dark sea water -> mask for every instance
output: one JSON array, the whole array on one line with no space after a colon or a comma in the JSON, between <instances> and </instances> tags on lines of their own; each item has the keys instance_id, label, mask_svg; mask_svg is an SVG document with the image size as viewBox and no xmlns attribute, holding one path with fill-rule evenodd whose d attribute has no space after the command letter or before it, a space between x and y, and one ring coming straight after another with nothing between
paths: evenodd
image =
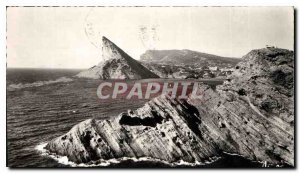
<instances>
[{"instance_id":1,"label":"dark sea water","mask_svg":"<svg viewBox=\"0 0 300 173\"><path fill-rule=\"evenodd\" d=\"M49 69L29 68L8 68L6 71L6 76L7 80L6 81L8 85L11 84L28 83L32 83L38 81L43 81L54 80L60 77L71 77L83 70L81 69Z\"/></svg>"},{"instance_id":2,"label":"dark sea water","mask_svg":"<svg viewBox=\"0 0 300 173\"><path fill-rule=\"evenodd\" d=\"M129 102L122 99L116 99L112 101L99 101L96 95L96 91L99 81L95 80L77 80L66 83L59 83L35 87L25 88L13 91L7 91L7 166L12 167L68 167L68 165L61 164L48 156L46 156L36 149L37 146L63 134L70 130L73 126L80 122L89 118L109 118L129 109L134 109L143 105L148 100L138 100ZM71 77L78 73L80 70L44 69L7 69L7 85L20 83L24 84L39 81L53 80L60 77ZM235 167L262 167L261 163L250 161L240 156L224 154L222 158L210 164L198 166L186 166L182 165L176 167L210 167L214 168ZM159 162L151 161L143 161L135 162L130 160L119 163L113 163L108 166L117 168L126 167L136 167L140 168L171 167L170 165Z\"/></svg>"}]
</instances>

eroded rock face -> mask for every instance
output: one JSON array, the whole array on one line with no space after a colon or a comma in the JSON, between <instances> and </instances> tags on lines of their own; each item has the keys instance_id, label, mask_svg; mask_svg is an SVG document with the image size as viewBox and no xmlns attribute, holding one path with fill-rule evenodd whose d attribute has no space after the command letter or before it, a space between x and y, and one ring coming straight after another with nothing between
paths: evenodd
<instances>
[{"instance_id":1,"label":"eroded rock face","mask_svg":"<svg viewBox=\"0 0 300 173\"><path fill-rule=\"evenodd\" d=\"M138 79L155 78L159 77L153 73L142 65L139 62L132 58L116 45L105 37L102 37L102 61L98 65L91 68L76 75L78 77L84 78L103 79Z\"/></svg>"},{"instance_id":2,"label":"eroded rock face","mask_svg":"<svg viewBox=\"0 0 300 173\"><path fill-rule=\"evenodd\" d=\"M294 166L294 78L293 74L294 68L294 52L286 50L270 48L252 51L244 57L242 62L237 65L236 70L225 83L214 88L202 84L199 89L203 94L202 99L193 99L183 100L171 99L165 96L157 97L145 104L145 106L134 111L129 111L109 120L87 120L73 127L70 132L49 142L46 148L53 153L65 156L77 163L88 162L92 160L125 157L151 157L171 162L182 160L190 162L203 161L213 156L218 156L222 151L240 154L252 160L265 161L276 164L284 162Z\"/></svg>"},{"instance_id":3,"label":"eroded rock face","mask_svg":"<svg viewBox=\"0 0 300 173\"><path fill-rule=\"evenodd\" d=\"M167 96L161 96L148 102L145 106L134 111L129 110L128 113L122 113L116 118L108 120L99 120L89 119L75 126L65 135L59 137L51 141L46 147L51 152L68 157L72 161L78 163L86 163L92 160L126 157L149 157L163 160L171 162L182 160L189 162L193 162L197 161L202 162L208 160L212 157L218 155L218 148L209 136L205 127L201 122L200 116L196 108L184 101L180 101L168 98Z\"/></svg>"},{"instance_id":4,"label":"eroded rock face","mask_svg":"<svg viewBox=\"0 0 300 173\"><path fill-rule=\"evenodd\" d=\"M294 85L293 81L294 63L294 53L291 51L280 49L271 48L267 49L253 50L243 58L243 61L237 65L236 70L227 82L222 85L218 86L216 90L210 88L202 87L204 91L204 99L200 101L194 100L190 100L198 109L202 119L211 133L210 138L211 136L222 150L239 153L251 159L256 160L266 161L274 163L286 162L291 165L294 165Z\"/></svg>"}]
</instances>

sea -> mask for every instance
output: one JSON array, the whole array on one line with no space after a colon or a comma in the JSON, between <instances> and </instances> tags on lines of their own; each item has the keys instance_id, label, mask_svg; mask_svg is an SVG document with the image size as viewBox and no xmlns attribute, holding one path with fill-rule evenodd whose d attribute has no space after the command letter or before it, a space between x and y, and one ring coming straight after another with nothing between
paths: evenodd
<instances>
[{"instance_id":1,"label":"sea","mask_svg":"<svg viewBox=\"0 0 300 173\"><path fill-rule=\"evenodd\" d=\"M91 80L81 80L73 82L57 83L50 83L44 82L45 85L28 85L36 82L47 81L53 81L61 77L73 79L71 78L82 70L80 69L42 69L8 68L6 72L6 77L7 89L11 85L26 86L30 86L11 91L7 90L7 113L6 117L7 131L6 135L7 139L7 166L14 168L26 167L27 168L49 168L56 167L63 168L74 167L65 157L52 156L44 152L42 147L50 140L63 134L70 130L73 126L82 121L89 118L105 118L118 115L122 111L127 111L127 109L134 109L139 107L144 104L147 100L142 100L138 102L127 102L121 99L108 102L99 102L95 94L98 83ZM170 164L160 161L148 159L126 159L107 161L104 164L94 165L94 167L105 168L255 168L268 167L268 164L252 161L239 155L227 153L223 153L219 158L212 162L203 164L192 164L186 163ZM75 166L85 167L88 165L76 165Z\"/></svg>"}]
</instances>

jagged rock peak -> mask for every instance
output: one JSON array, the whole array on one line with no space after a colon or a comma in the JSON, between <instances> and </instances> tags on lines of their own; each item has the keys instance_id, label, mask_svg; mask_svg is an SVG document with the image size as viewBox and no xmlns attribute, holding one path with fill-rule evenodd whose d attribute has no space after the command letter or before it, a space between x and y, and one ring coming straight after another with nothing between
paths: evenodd
<instances>
[{"instance_id":1,"label":"jagged rock peak","mask_svg":"<svg viewBox=\"0 0 300 173\"><path fill-rule=\"evenodd\" d=\"M103 36L102 39L102 61L98 65L91 68L78 74L77 77L89 78L98 79L139 79L154 78L158 78L158 76L139 63L139 62L131 57L120 48L107 38Z\"/></svg>"},{"instance_id":2,"label":"jagged rock peak","mask_svg":"<svg viewBox=\"0 0 300 173\"><path fill-rule=\"evenodd\" d=\"M115 44L107 38L103 36L102 39L102 61L105 61L111 59L117 59L122 58L127 59L132 58L127 54Z\"/></svg>"},{"instance_id":3,"label":"jagged rock peak","mask_svg":"<svg viewBox=\"0 0 300 173\"><path fill-rule=\"evenodd\" d=\"M103 35L102 40L103 45L111 45L115 47L119 47L117 46L110 40L104 36Z\"/></svg>"}]
</instances>

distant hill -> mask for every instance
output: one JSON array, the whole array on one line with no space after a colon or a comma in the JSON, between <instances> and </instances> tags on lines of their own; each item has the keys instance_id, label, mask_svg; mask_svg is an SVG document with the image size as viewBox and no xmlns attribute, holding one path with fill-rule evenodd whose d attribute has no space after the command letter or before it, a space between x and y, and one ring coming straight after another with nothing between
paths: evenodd
<instances>
[{"instance_id":1,"label":"distant hill","mask_svg":"<svg viewBox=\"0 0 300 173\"><path fill-rule=\"evenodd\" d=\"M241 61L241 59L239 58L235 58L223 57L215 55L184 49L185 50L148 50L143 54L141 55L140 60L141 62L152 63L160 64L177 65L190 65L202 67L203 66L209 66L228 67L232 67L236 65L237 63Z\"/></svg>"},{"instance_id":2,"label":"distant hill","mask_svg":"<svg viewBox=\"0 0 300 173\"><path fill-rule=\"evenodd\" d=\"M102 61L96 66L91 67L91 68L80 73L75 76L83 78L104 79L136 79L155 78L159 77L146 68L137 61L132 58L116 45L104 36L102 39L103 44L102 49Z\"/></svg>"}]
</instances>

